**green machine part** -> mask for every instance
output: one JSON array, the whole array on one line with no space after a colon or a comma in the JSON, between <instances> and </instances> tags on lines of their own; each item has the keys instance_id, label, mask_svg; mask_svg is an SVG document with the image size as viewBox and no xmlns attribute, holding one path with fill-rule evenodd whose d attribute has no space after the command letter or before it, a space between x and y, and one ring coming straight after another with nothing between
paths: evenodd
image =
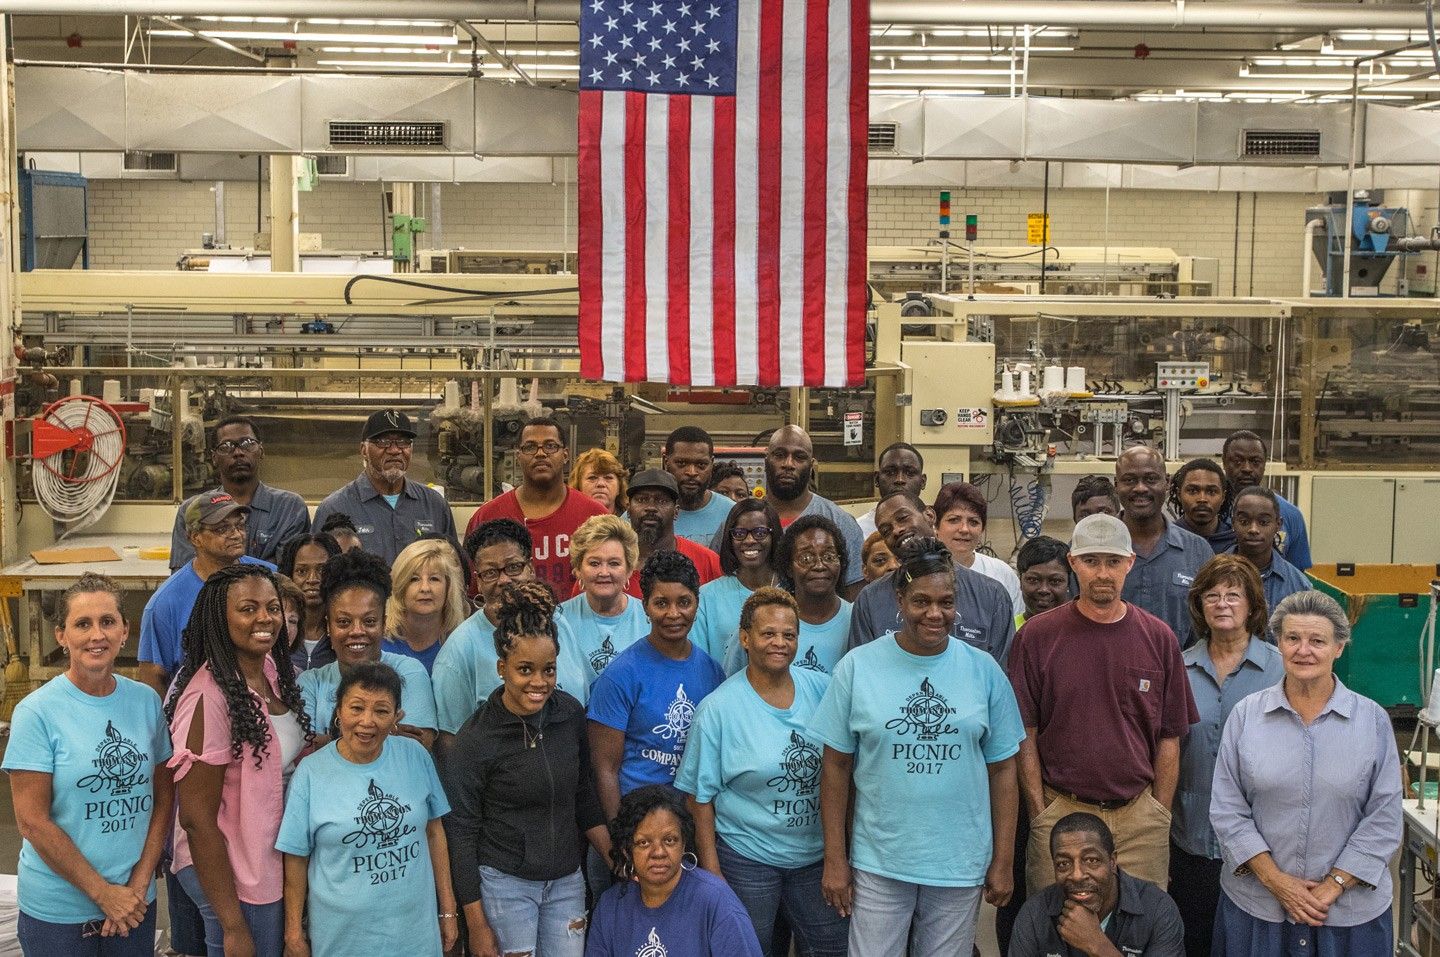
<instances>
[{"instance_id":1,"label":"green machine part","mask_svg":"<svg viewBox=\"0 0 1440 957\"><path fill-rule=\"evenodd\" d=\"M1344 608L1351 623L1352 641L1335 665L1335 674L1346 686L1390 709L1419 709L1425 704L1421 682L1421 639L1430 608L1430 582L1437 570L1435 565L1346 565L1326 564L1308 570L1313 586L1331 596Z\"/></svg>"},{"instance_id":2,"label":"green machine part","mask_svg":"<svg viewBox=\"0 0 1440 957\"><path fill-rule=\"evenodd\" d=\"M396 262L411 263L414 258L415 244L414 237L418 234L426 232L429 224L425 218L409 216L401 214L392 214L392 259Z\"/></svg>"}]
</instances>

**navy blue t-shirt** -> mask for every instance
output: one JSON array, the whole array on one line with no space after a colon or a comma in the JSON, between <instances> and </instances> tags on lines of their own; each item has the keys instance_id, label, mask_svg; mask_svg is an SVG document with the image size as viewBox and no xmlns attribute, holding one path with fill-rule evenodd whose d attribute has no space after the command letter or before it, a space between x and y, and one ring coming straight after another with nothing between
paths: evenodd
<instances>
[{"instance_id":1,"label":"navy blue t-shirt","mask_svg":"<svg viewBox=\"0 0 1440 957\"><path fill-rule=\"evenodd\" d=\"M739 899L724 881L701 868L685 871L669 898L656 909L645 906L638 884L623 882L606 890L594 908L585 950L586 957L633 957L638 954L671 957L760 957L761 951L754 927Z\"/></svg>"}]
</instances>

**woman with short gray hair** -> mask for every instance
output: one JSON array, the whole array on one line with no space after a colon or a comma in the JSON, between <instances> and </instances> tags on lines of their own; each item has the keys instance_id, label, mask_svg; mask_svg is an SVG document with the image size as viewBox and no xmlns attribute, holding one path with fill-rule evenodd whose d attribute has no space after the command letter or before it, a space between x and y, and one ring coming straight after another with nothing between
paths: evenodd
<instances>
[{"instance_id":1,"label":"woman with short gray hair","mask_svg":"<svg viewBox=\"0 0 1440 957\"><path fill-rule=\"evenodd\" d=\"M1389 953L1392 943L1390 858L1399 846L1402 832L1400 768L1397 749L1388 715L1378 704L1344 687L1332 670L1350 638L1349 622L1339 604L1319 591L1293 593L1280 602L1270 619L1286 672L1281 683L1243 699L1226 721L1215 773L1210 815L1224 858L1213 948L1214 957L1262 957L1302 952L1316 956Z\"/></svg>"}]
</instances>

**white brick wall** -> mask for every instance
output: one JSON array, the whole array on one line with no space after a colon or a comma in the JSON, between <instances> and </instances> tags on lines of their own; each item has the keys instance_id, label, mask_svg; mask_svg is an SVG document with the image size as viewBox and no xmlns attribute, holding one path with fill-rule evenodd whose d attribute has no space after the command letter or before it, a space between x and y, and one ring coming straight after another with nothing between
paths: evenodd
<instances>
[{"instance_id":1,"label":"white brick wall","mask_svg":"<svg viewBox=\"0 0 1440 957\"><path fill-rule=\"evenodd\" d=\"M1220 264L1218 295L1273 296L1298 294L1303 210L1325 197L1302 193L1240 193L1223 192L1117 189L1110 191L1108 245L1167 246L1181 254L1215 258ZM182 249L199 247L202 234L215 228L211 183L131 180L91 180L90 187L91 262L95 268L171 269ZM545 184L445 184L442 188L442 240L449 247L556 250L575 247L576 196L573 187ZM380 187L374 183L322 182L314 192L300 194L301 231L321 233L327 249L368 250L381 247ZM952 190L952 229L961 230L965 213L979 214L981 242L996 245L1024 244L1026 215L1043 207L1039 188ZM870 190L870 242L878 246L918 242L935 235L939 190L925 187L875 187ZM1049 200L1054 244L1106 245L1106 192L1098 189L1053 189ZM227 232L231 246L249 245L256 228L256 186L252 183L226 183ZM1434 192L1411 191L1406 197L1419 220L1424 206L1434 207ZM427 187L416 189L416 203L422 213L430 195ZM262 187L262 216L268 216L268 197Z\"/></svg>"}]
</instances>

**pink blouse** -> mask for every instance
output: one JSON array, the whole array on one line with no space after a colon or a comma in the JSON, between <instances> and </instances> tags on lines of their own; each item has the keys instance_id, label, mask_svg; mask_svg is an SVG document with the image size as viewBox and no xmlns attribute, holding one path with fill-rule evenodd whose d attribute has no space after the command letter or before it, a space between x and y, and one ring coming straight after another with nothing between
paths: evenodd
<instances>
[{"instance_id":1,"label":"pink blouse","mask_svg":"<svg viewBox=\"0 0 1440 957\"><path fill-rule=\"evenodd\" d=\"M177 785L197 762L225 768L217 822L229 854L238 900L251 905L271 904L283 897L283 857L275 848L283 812L283 790L281 744L267 713L271 737L267 752L257 769L252 747L244 743L239 761L231 753L231 724L226 700L207 664L197 671L179 699L171 729L174 754L168 764L174 770ZM174 829L173 872L193 865L189 837L177 819ZM204 739L200 754L188 749L189 732L197 707L204 707ZM271 658L264 659L264 676L278 697L278 674ZM251 691L253 699L265 710L263 701ZM181 797L177 787L177 808Z\"/></svg>"}]
</instances>

